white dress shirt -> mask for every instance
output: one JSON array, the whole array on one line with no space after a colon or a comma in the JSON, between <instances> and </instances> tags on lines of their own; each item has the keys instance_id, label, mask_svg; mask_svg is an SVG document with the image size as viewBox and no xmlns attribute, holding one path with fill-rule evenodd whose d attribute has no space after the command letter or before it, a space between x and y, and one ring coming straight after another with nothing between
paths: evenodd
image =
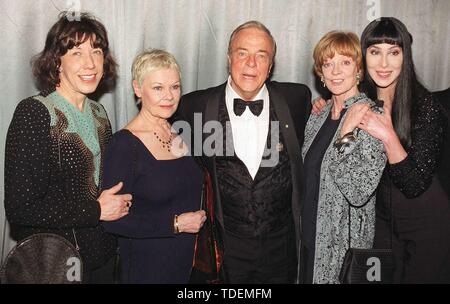
<instances>
[{"instance_id":1,"label":"white dress shirt","mask_svg":"<svg viewBox=\"0 0 450 304\"><path fill-rule=\"evenodd\" d=\"M247 106L245 110L241 116L235 115L233 108L234 98L241 98L231 86L231 77L229 77L226 88L225 97L226 105L230 121L232 132L234 148L234 151L239 159L244 163L253 179L254 179L260 166L266 143L269 129L269 94L265 84L264 85L253 100L263 99L263 110L259 116L255 116Z\"/></svg>"}]
</instances>

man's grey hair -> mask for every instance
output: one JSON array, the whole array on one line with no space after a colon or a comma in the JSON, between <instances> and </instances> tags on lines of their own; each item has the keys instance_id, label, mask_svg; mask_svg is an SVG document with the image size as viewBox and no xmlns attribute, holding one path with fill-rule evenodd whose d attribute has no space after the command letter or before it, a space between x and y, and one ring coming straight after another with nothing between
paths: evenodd
<instances>
[{"instance_id":1,"label":"man's grey hair","mask_svg":"<svg viewBox=\"0 0 450 304\"><path fill-rule=\"evenodd\" d=\"M242 30L249 28L255 28L260 30L264 32L269 36L272 43L272 49L273 53L271 59L273 63L275 57L276 51L276 43L274 38L269 30L264 24L260 22L255 20L251 20L244 23L238 26L232 33L230 37L228 48L228 55L232 54L231 53L231 46L234 39L237 34Z\"/></svg>"}]
</instances>

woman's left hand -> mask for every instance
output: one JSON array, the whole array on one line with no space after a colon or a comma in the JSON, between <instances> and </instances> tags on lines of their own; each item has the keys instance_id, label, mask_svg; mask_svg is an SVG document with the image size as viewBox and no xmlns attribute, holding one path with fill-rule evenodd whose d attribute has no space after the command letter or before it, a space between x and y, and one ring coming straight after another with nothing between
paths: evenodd
<instances>
[{"instance_id":1,"label":"woman's left hand","mask_svg":"<svg viewBox=\"0 0 450 304\"><path fill-rule=\"evenodd\" d=\"M361 129L365 131L374 137L382 141L383 142L387 142L390 136L395 135L395 132L393 127L392 120L391 116L389 112L385 110L383 114L379 114L372 111L367 111L358 126Z\"/></svg>"},{"instance_id":2,"label":"woman's left hand","mask_svg":"<svg viewBox=\"0 0 450 304\"><path fill-rule=\"evenodd\" d=\"M349 108L341 129L341 137L346 134L353 131L355 128L359 126L365 114L371 111L369 111L370 107L368 103L358 103L360 104L355 104L353 105Z\"/></svg>"},{"instance_id":3,"label":"woman's left hand","mask_svg":"<svg viewBox=\"0 0 450 304\"><path fill-rule=\"evenodd\" d=\"M206 220L206 214L204 210L198 210L200 211L182 213L182 214L178 215L178 229L180 233L197 233L201 228Z\"/></svg>"},{"instance_id":4,"label":"woman's left hand","mask_svg":"<svg viewBox=\"0 0 450 304\"><path fill-rule=\"evenodd\" d=\"M312 108L311 113L315 115L319 115L323 110L326 107L327 103L328 102L319 96L312 102Z\"/></svg>"}]
</instances>

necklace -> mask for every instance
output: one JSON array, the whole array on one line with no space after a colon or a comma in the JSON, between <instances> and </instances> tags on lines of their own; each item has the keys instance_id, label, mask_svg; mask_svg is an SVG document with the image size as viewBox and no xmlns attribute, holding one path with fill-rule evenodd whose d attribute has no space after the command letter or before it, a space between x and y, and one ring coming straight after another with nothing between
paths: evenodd
<instances>
[{"instance_id":1,"label":"necklace","mask_svg":"<svg viewBox=\"0 0 450 304\"><path fill-rule=\"evenodd\" d=\"M173 136L171 132L169 139L169 140L166 141L161 138L156 132L155 130L153 133L156 138L160 143L162 145L163 149L165 149L169 152L171 152L171 147Z\"/></svg>"}]
</instances>

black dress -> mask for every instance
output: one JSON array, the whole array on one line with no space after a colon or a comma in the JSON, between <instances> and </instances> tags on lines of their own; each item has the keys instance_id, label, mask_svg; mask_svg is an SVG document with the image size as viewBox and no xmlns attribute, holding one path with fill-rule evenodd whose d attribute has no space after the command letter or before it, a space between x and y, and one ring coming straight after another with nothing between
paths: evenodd
<instances>
[{"instance_id":1,"label":"black dress","mask_svg":"<svg viewBox=\"0 0 450 304\"><path fill-rule=\"evenodd\" d=\"M339 125L345 111L344 109L338 120L331 119L331 112L318 132L305 157L304 163L305 173L305 197L303 211L303 220L302 224L304 239L303 241L305 258L305 283L312 283L313 279L314 260L315 252L316 224L317 216L318 200L320 184L320 176L322 161L326 151L327 151Z\"/></svg>"},{"instance_id":2,"label":"black dress","mask_svg":"<svg viewBox=\"0 0 450 304\"><path fill-rule=\"evenodd\" d=\"M192 157L183 157L171 160L157 160L140 140L128 130L121 130L115 134L106 152L104 171L104 188L108 188L123 180L124 185L120 193L131 193L133 197L133 204L128 215L116 221L104 223L105 228L110 232L118 235L121 264L121 280L125 283L184 283L188 282L193 259L195 234L182 233L176 236L173 231L173 217L182 213L199 210L202 184L202 173Z\"/></svg>"},{"instance_id":3,"label":"black dress","mask_svg":"<svg viewBox=\"0 0 450 304\"><path fill-rule=\"evenodd\" d=\"M377 191L377 219L374 247L379 248L385 248L391 245L390 213L392 209L393 221L392 249L397 259L395 281L399 283L450 283L450 205L449 198L438 178L436 167L440 158L445 120L440 108L433 100L429 92L419 97L419 102L413 112L411 133L412 143L407 149L408 155L405 159L398 163L387 166Z\"/></svg>"},{"instance_id":4,"label":"black dress","mask_svg":"<svg viewBox=\"0 0 450 304\"><path fill-rule=\"evenodd\" d=\"M442 110L445 114L447 122L444 139L444 144L441 156L441 160L438 167L438 175L442 185L444 189L450 197L450 87L445 90L433 93L433 97L437 103L441 105L443 109Z\"/></svg>"}]
</instances>

